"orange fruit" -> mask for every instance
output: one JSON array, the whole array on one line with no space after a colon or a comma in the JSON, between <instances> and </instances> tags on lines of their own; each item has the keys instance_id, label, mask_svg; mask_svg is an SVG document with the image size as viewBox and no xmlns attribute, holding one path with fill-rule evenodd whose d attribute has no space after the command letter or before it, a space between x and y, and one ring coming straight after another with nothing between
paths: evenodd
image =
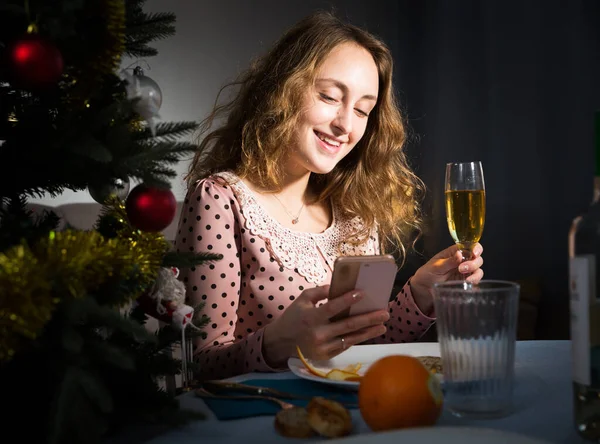
<instances>
[{"instance_id":1,"label":"orange fruit","mask_svg":"<svg viewBox=\"0 0 600 444\"><path fill-rule=\"evenodd\" d=\"M360 383L358 396L360 412L367 425L374 431L382 431L412 427L430 426L435 424L442 412L443 396L438 378L427 370L420 361L411 356L401 355L393 355L381 358L372 364L367 370Z\"/></svg>"}]
</instances>

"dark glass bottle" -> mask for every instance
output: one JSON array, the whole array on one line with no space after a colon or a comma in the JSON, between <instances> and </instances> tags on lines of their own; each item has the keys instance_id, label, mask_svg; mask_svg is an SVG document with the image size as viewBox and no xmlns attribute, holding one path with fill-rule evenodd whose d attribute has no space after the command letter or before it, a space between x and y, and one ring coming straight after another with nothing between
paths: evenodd
<instances>
[{"instance_id":1,"label":"dark glass bottle","mask_svg":"<svg viewBox=\"0 0 600 444\"><path fill-rule=\"evenodd\" d=\"M587 440L599 442L600 438L600 112L595 113L595 163L594 192L591 204L586 213L574 219L569 234L569 272L571 327L572 358L573 364L572 375L574 394L574 404L575 426L579 434Z\"/></svg>"}]
</instances>

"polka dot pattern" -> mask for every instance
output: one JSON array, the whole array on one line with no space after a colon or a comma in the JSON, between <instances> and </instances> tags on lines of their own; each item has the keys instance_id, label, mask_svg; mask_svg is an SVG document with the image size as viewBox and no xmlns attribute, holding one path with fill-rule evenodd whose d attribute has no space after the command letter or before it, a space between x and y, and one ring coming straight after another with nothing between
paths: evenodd
<instances>
[{"instance_id":1,"label":"polka dot pattern","mask_svg":"<svg viewBox=\"0 0 600 444\"><path fill-rule=\"evenodd\" d=\"M282 267L277 257L273 257L268 244L269 239L255 235L247 228L246 215L231 187L220 178L210 177L199 182L196 187L190 190L184 201L175 243L176 251L212 252L222 254L223 259L214 263L181 270L180 278L186 285L188 302L192 304L205 303L203 313L210 317L210 323L205 327L206 339L198 339L195 345L195 357L200 365L199 379L219 379L249 372L271 372L288 370L271 368L264 360L262 352L262 339L264 327L282 314L287 307L305 290L316 286L293 269ZM391 318L388 324L388 332L374 342L407 342L417 340L429 327L434 320L422 314L414 303L408 282L396 299L390 303ZM329 284L331 270L324 260L323 267L328 270L325 280L318 285Z\"/></svg>"},{"instance_id":2,"label":"polka dot pattern","mask_svg":"<svg viewBox=\"0 0 600 444\"><path fill-rule=\"evenodd\" d=\"M410 287L410 279L390 303L389 306L390 319L386 324L387 330L385 334L367 342L372 344L379 343L402 343L413 342L419 339L430 327L435 322L435 318L424 315L414 301Z\"/></svg>"}]
</instances>

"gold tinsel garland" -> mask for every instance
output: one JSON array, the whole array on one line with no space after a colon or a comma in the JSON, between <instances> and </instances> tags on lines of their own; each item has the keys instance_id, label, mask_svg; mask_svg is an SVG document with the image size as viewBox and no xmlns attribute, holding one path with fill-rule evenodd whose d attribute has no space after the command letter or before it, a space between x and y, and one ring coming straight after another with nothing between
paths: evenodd
<instances>
[{"instance_id":1,"label":"gold tinsel garland","mask_svg":"<svg viewBox=\"0 0 600 444\"><path fill-rule=\"evenodd\" d=\"M26 246L18 245L0 254L0 362L7 361L13 357L16 349L21 341L35 339L44 326L51 318L54 307L57 302L51 295L52 284L49 279L44 278L48 273L45 264L39 262Z\"/></svg>"},{"instance_id":2,"label":"gold tinsel garland","mask_svg":"<svg viewBox=\"0 0 600 444\"><path fill-rule=\"evenodd\" d=\"M134 228L128 221L125 204L115 196L111 196L106 202L102 212L102 217L109 217L118 222L120 228L117 231L117 239L126 240L130 246L138 251L137 256L137 262L143 271L144 276L150 276L151 278L148 282L153 282L161 264L149 266L150 263L154 263L153 258L160 256L161 259L170 248L169 242L165 239L163 234L158 232L147 232Z\"/></svg>"},{"instance_id":3,"label":"gold tinsel garland","mask_svg":"<svg viewBox=\"0 0 600 444\"><path fill-rule=\"evenodd\" d=\"M125 2L122 0L106 0L103 4L103 11L106 22L106 27L105 44L103 50L99 52L96 61L97 65L96 69L100 72L110 74L119 67L121 61L121 57L125 49L125 39L126 15Z\"/></svg>"},{"instance_id":4,"label":"gold tinsel garland","mask_svg":"<svg viewBox=\"0 0 600 444\"><path fill-rule=\"evenodd\" d=\"M130 295L130 301L136 298L155 280L164 255L169 249L169 245L161 233L148 233L133 229L127 222L124 205L116 200L106 209L105 214L115 218L121 225L116 238L105 238L97 231L85 231L67 230L60 232L50 232L48 236L30 248L25 244L15 246L0 254L0 363L9 361L25 342L38 338L47 322L51 320L54 310L63 300L85 297L96 292L107 282L129 278L133 273L140 290Z\"/></svg>"}]
</instances>

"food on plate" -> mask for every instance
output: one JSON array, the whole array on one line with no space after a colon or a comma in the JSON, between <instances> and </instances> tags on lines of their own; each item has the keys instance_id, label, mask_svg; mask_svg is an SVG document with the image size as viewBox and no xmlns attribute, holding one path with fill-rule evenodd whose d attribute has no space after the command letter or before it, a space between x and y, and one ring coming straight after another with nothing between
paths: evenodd
<instances>
[{"instance_id":1,"label":"food on plate","mask_svg":"<svg viewBox=\"0 0 600 444\"><path fill-rule=\"evenodd\" d=\"M417 357L405 355L392 355L381 358L373 363L366 371L360 383L358 395L360 412L367 425L374 431L381 431L413 427L429 426L435 424L442 412L443 395L438 377L430 372Z\"/></svg>"},{"instance_id":2,"label":"food on plate","mask_svg":"<svg viewBox=\"0 0 600 444\"><path fill-rule=\"evenodd\" d=\"M350 364L343 369L342 370L346 372L351 373L358 374L358 372L361 368L362 367L362 363L356 363L354 364Z\"/></svg>"},{"instance_id":3,"label":"food on plate","mask_svg":"<svg viewBox=\"0 0 600 444\"><path fill-rule=\"evenodd\" d=\"M303 407L298 406L288 409L281 409L275 416L275 429L280 435L291 438L306 438L314 436L315 432L309 424L308 421L308 411Z\"/></svg>"},{"instance_id":4,"label":"food on plate","mask_svg":"<svg viewBox=\"0 0 600 444\"><path fill-rule=\"evenodd\" d=\"M443 372L442 360L441 357L433 356L418 356L417 359L431 372L437 374L442 374Z\"/></svg>"},{"instance_id":5,"label":"food on plate","mask_svg":"<svg viewBox=\"0 0 600 444\"><path fill-rule=\"evenodd\" d=\"M297 352L300 360L306 368L311 374L331 380L342 381L360 381L361 376L358 372L362 366L362 363L351 364L342 369L329 369L325 370L317 368L317 367L309 362L309 360L304 357L299 347L297 347Z\"/></svg>"},{"instance_id":6,"label":"food on plate","mask_svg":"<svg viewBox=\"0 0 600 444\"><path fill-rule=\"evenodd\" d=\"M275 416L274 425L276 430L280 435L291 438L308 438L317 434L324 437L331 438L346 436L352 431L352 422L350 413L344 406L336 401L328 400L321 397L316 397L311 399L306 408L298 406L280 410Z\"/></svg>"},{"instance_id":7,"label":"food on plate","mask_svg":"<svg viewBox=\"0 0 600 444\"><path fill-rule=\"evenodd\" d=\"M308 371L310 374L331 380L340 381L347 381L360 382L363 377L359 372L363 365L362 363L349 364L345 367L340 369L338 368L320 368L303 355L299 347L297 347L297 352L300 360ZM442 361L440 357L436 356L414 356L426 369L432 373L441 375L443 371Z\"/></svg>"},{"instance_id":8,"label":"food on plate","mask_svg":"<svg viewBox=\"0 0 600 444\"><path fill-rule=\"evenodd\" d=\"M352 421L350 413L343 405L338 402L320 397L314 397L308 404L306 408L308 415L308 422L312 428L320 435L329 438L340 437L348 435L352 430Z\"/></svg>"},{"instance_id":9,"label":"food on plate","mask_svg":"<svg viewBox=\"0 0 600 444\"><path fill-rule=\"evenodd\" d=\"M356 373L347 371L348 370L333 369L327 373L325 377L330 380L343 381L352 381L359 382L362 377Z\"/></svg>"}]
</instances>

